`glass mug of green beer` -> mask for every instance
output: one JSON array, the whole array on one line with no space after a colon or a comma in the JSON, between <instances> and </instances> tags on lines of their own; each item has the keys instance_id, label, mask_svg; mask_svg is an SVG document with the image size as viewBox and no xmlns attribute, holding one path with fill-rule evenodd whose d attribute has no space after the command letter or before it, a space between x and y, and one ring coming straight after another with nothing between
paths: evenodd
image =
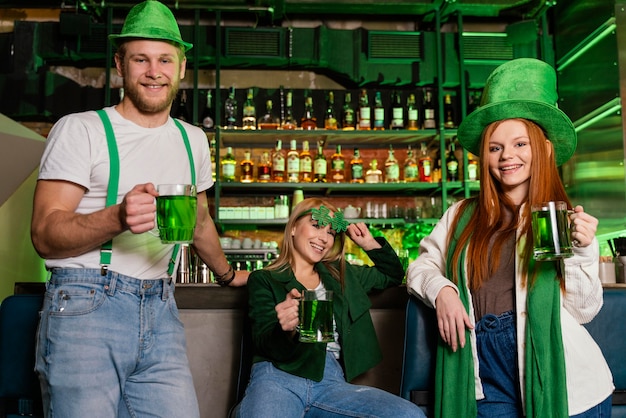
<instances>
[{"instance_id":1,"label":"glass mug of green beer","mask_svg":"<svg viewBox=\"0 0 626 418\"><path fill-rule=\"evenodd\" d=\"M534 259L540 261L556 260L573 256L572 245L570 231L569 213L566 202L562 201L551 201L532 205L531 209L532 215L532 225L534 241Z\"/></svg>"},{"instance_id":2,"label":"glass mug of green beer","mask_svg":"<svg viewBox=\"0 0 626 418\"><path fill-rule=\"evenodd\" d=\"M333 326L333 301L332 303L333 292L328 290L306 290L302 292L302 297L300 301L300 310L299 339L301 342L314 343L325 343L334 341Z\"/></svg>"},{"instance_id":3,"label":"glass mug of green beer","mask_svg":"<svg viewBox=\"0 0 626 418\"><path fill-rule=\"evenodd\" d=\"M195 185L187 184L161 184L156 187L159 195L156 199L157 209L157 225L162 243L192 243L197 215L197 198Z\"/></svg>"}]
</instances>

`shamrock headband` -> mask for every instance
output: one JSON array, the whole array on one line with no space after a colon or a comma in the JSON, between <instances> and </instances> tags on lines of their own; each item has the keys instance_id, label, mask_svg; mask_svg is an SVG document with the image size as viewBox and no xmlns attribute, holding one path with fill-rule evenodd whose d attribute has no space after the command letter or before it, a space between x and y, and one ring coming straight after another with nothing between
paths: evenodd
<instances>
[{"instance_id":1,"label":"shamrock headband","mask_svg":"<svg viewBox=\"0 0 626 418\"><path fill-rule=\"evenodd\" d=\"M299 217L306 216L304 215L311 214L312 219L317 221L319 226L325 227L326 225L330 225L331 229L338 233L345 232L349 224L348 221L345 220L342 212L336 212L332 217L329 209L323 205L318 208L313 208L302 213Z\"/></svg>"}]
</instances>

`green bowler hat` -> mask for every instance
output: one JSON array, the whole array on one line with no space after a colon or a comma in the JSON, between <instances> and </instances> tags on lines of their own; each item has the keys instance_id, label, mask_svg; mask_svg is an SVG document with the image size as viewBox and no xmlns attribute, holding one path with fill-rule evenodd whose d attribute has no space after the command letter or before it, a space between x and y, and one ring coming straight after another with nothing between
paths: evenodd
<instances>
[{"instance_id":1,"label":"green bowler hat","mask_svg":"<svg viewBox=\"0 0 626 418\"><path fill-rule=\"evenodd\" d=\"M490 124L497 121L514 118L523 118L534 122L542 128L553 145L557 165L563 164L574 154L577 144L577 136L573 124L567 115L557 107L556 73L552 66L540 60L532 58L518 58L502 64L491 73L486 82L480 106L463 120L457 131L458 140L464 148L476 155L480 155L482 131Z\"/></svg>"},{"instance_id":2,"label":"green bowler hat","mask_svg":"<svg viewBox=\"0 0 626 418\"><path fill-rule=\"evenodd\" d=\"M161 40L173 42L181 46L185 52L192 48L192 43L183 42L177 22L172 12L168 7L156 0L148 0L134 6L130 11L127 16L120 35L109 35L109 39L117 48L124 40L135 39Z\"/></svg>"}]
</instances>

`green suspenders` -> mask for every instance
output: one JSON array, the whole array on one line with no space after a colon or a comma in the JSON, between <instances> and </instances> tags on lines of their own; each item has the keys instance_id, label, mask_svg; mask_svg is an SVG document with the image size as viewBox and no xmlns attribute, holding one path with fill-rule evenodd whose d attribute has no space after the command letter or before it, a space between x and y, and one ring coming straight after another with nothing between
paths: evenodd
<instances>
[{"instance_id":1,"label":"green suspenders","mask_svg":"<svg viewBox=\"0 0 626 418\"><path fill-rule=\"evenodd\" d=\"M119 181L120 167L119 155L113 129L109 117L103 109L96 111L103 123L105 130L110 161L110 174L107 192L106 207L112 206L117 203L117 198ZM192 184L196 185L195 167L191 148L188 136L183 126L178 120L174 119L175 124L181 132L188 156L190 164L191 176ZM101 271L102 275L106 275L112 256L112 239L101 246L100 257ZM173 249L172 255L168 267L168 273L171 278L174 271L175 263L179 251L180 245L176 244Z\"/></svg>"}]
</instances>

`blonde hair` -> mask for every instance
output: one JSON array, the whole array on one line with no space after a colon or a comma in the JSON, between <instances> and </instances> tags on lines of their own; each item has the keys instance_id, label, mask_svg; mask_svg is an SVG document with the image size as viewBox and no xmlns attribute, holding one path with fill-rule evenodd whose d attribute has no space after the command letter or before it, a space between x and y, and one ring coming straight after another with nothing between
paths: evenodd
<instances>
[{"instance_id":1,"label":"blonde hair","mask_svg":"<svg viewBox=\"0 0 626 418\"><path fill-rule=\"evenodd\" d=\"M296 226L298 222L304 222L310 216L310 210L314 208L318 209L322 205L329 209L332 213L337 213L338 209L332 204L322 199L316 198L307 198L294 207L285 227L283 238L281 243L279 256L273 263L266 267L266 269L279 271L288 269L294 262L294 248L292 231ZM345 260L344 252L345 236L345 232L341 232L336 234L332 248L330 250L321 261L335 279L339 281L343 287L344 280Z\"/></svg>"}]
</instances>

